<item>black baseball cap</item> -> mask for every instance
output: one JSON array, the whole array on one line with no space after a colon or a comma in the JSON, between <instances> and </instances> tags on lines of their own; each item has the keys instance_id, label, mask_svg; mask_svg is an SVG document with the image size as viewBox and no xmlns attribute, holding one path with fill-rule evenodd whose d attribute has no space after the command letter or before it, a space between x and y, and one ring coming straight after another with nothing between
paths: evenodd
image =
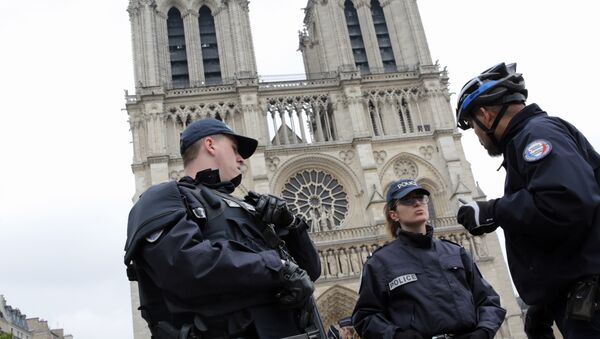
<instances>
[{"instance_id":1,"label":"black baseball cap","mask_svg":"<svg viewBox=\"0 0 600 339\"><path fill-rule=\"evenodd\" d=\"M256 150L258 143L256 139L251 138L236 134L230 127L220 120L212 118L207 118L195 121L189 125L187 127L180 135L180 152L182 156L186 149L192 145L196 141L208 136L220 134L225 134L231 136L236 139L239 154L245 159L249 158Z\"/></svg>"},{"instance_id":2,"label":"black baseball cap","mask_svg":"<svg viewBox=\"0 0 600 339\"><path fill-rule=\"evenodd\" d=\"M401 199L410 193L417 190L426 195L430 195L430 192L425 189L418 184L414 179L402 179L392 183L390 186L385 200L389 203L394 200Z\"/></svg>"}]
</instances>

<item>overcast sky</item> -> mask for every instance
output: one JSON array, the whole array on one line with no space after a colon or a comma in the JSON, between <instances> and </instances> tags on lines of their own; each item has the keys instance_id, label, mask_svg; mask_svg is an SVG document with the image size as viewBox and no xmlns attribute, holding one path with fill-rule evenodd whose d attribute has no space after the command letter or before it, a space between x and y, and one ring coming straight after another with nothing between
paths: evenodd
<instances>
[{"instance_id":1,"label":"overcast sky","mask_svg":"<svg viewBox=\"0 0 600 339\"><path fill-rule=\"evenodd\" d=\"M134 92L130 30L126 0L81 1L71 0L0 1L0 147L2 159L0 170L0 291L10 304L29 316L45 318L52 327L62 327L77 339L132 338L129 291L122 258L127 216L134 191L134 180L131 172L132 148L123 95L124 88ZM597 94L600 53L598 42L600 4L596 1L510 0L495 1L467 0L419 0L419 5L433 60L448 68L451 82L449 91L457 93L465 82L483 70L501 61L518 62L518 70L524 74L530 93L530 102L535 102L552 115L558 115L572 122L586 134L596 148L600 147L599 108L594 99ZM261 75L295 74L304 72L298 46L297 31L302 27L304 0L252 0L250 7L258 69ZM464 134L463 142L476 179L490 198L501 196L504 171L496 172L501 160L488 158L471 131Z\"/></svg>"}]
</instances>

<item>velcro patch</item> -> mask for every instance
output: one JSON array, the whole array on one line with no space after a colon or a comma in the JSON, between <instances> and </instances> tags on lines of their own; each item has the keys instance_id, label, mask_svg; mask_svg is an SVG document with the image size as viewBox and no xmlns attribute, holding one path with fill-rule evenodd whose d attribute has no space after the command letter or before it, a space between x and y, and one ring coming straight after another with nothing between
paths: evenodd
<instances>
[{"instance_id":1,"label":"velcro patch","mask_svg":"<svg viewBox=\"0 0 600 339\"><path fill-rule=\"evenodd\" d=\"M404 274L406 275L399 276L389 282L389 290L391 291L396 288L405 284L416 281L418 280L416 274Z\"/></svg>"},{"instance_id":2,"label":"velcro patch","mask_svg":"<svg viewBox=\"0 0 600 339\"><path fill-rule=\"evenodd\" d=\"M533 162L541 159L548 155L552 150L552 145L549 141L542 139L538 139L528 144L525 149L523 153L523 157L525 161L529 162Z\"/></svg>"},{"instance_id":3,"label":"velcro patch","mask_svg":"<svg viewBox=\"0 0 600 339\"><path fill-rule=\"evenodd\" d=\"M146 236L146 241L150 242L148 243L153 243L157 241L159 239L163 232L163 229L160 230L153 233L147 237Z\"/></svg>"}]
</instances>

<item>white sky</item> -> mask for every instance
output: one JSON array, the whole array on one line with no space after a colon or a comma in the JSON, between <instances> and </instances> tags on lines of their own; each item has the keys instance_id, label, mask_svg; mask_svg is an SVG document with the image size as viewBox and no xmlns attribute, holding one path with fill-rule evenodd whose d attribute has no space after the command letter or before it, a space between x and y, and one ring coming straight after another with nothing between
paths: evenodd
<instances>
[{"instance_id":1,"label":"white sky","mask_svg":"<svg viewBox=\"0 0 600 339\"><path fill-rule=\"evenodd\" d=\"M107 337L129 339L132 335L128 285L122 261L127 216L135 187L131 171L132 147L122 89L134 90L130 30L125 0L84 1L64 0L0 1L0 118L0 291L12 306L20 308L27 316L45 318L52 327L62 327L78 339L98 339ZM582 130L596 147L600 147L599 109L594 101L600 72L597 63L600 58L598 42L600 3L592 1L516 0L419 0L419 5L433 60L449 68L451 92L457 92L468 79L500 61L517 62L530 90L530 102L535 102L550 113L569 120ZM264 75L303 73L302 56L296 50L298 45L297 32L301 27L306 0L253 0L250 6L259 74ZM471 131L467 132L462 140L476 179L490 198L501 196L504 173L495 171L501 160L488 158Z\"/></svg>"}]
</instances>

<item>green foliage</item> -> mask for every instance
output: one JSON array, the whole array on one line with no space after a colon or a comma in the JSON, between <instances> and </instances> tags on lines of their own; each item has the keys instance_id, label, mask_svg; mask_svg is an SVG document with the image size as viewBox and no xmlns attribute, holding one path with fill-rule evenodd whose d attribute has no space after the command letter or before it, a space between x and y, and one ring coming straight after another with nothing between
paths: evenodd
<instances>
[{"instance_id":1,"label":"green foliage","mask_svg":"<svg viewBox=\"0 0 600 339\"><path fill-rule=\"evenodd\" d=\"M12 334L10 334L0 331L0 339L11 339L13 338Z\"/></svg>"}]
</instances>

